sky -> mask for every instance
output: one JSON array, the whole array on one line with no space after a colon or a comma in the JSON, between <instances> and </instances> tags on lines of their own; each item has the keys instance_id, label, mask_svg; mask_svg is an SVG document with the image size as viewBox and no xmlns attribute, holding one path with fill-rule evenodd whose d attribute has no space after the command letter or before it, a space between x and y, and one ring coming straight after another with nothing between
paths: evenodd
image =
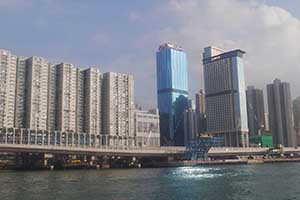
<instances>
[{"instance_id":1,"label":"sky","mask_svg":"<svg viewBox=\"0 0 300 200\"><path fill-rule=\"evenodd\" d=\"M204 47L212 45L228 50L239 49L246 51L244 58L246 84L255 86L265 90L267 84L278 78L291 84L293 98L300 95L300 1L294 0L155 0L63 0L0 0L0 17L1 21L0 38L0 48L9 50L16 55L29 56L41 56L53 62L67 62L79 67L98 67L102 73L110 71L133 74L135 82L135 102L145 108L156 107L156 61L155 54L160 44L170 42L178 45L184 48L187 54L189 73L189 89L190 97L194 99L194 94L203 87L203 77L202 54Z\"/></svg>"}]
</instances>

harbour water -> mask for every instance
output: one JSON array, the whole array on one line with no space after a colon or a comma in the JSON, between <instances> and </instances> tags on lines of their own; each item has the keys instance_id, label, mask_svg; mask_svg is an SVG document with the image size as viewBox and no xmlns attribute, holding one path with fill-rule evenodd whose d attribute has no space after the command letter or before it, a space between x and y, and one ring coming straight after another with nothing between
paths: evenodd
<instances>
[{"instance_id":1,"label":"harbour water","mask_svg":"<svg viewBox=\"0 0 300 200\"><path fill-rule=\"evenodd\" d=\"M217 200L234 200L238 199L249 200L285 200L300 199L300 163L278 163L276 164L238 165L232 165L205 167L190 167L168 168L140 169L131 169L83 170L53 171L34 171L30 172L0 171L0 199L3 200L56 200L85 200L97 199L114 200L187 200L194 199Z\"/></svg>"}]
</instances>

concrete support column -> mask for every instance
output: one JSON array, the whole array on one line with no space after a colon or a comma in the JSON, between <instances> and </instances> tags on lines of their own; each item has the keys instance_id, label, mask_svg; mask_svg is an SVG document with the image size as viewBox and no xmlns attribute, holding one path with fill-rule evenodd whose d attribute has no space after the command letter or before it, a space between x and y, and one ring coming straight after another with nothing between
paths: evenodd
<instances>
[{"instance_id":1,"label":"concrete support column","mask_svg":"<svg viewBox=\"0 0 300 200\"><path fill-rule=\"evenodd\" d=\"M27 144L30 145L31 143L31 133L30 129L27 129L27 138L28 136Z\"/></svg>"},{"instance_id":2,"label":"concrete support column","mask_svg":"<svg viewBox=\"0 0 300 200\"><path fill-rule=\"evenodd\" d=\"M34 134L35 132L35 137L34 144L37 145L37 130L35 130Z\"/></svg>"},{"instance_id":3,"label":"concrete support column","mask_svg":"<svg viewBox=\"0 0 300 200\"><path fill-rule=\"evenodd\" d=\"M71 138L71 145L73 148L74 144L74 135L76 134L72 133Z\"/></svg>"},{"instance_id":4,"label":"concrete support column","mask_svg":"<svg viewBox=\"0 0 300 200\"><path fill-rule=\"evenodd\" d=\"M99 144L98 148L102 148L102 135L99 135Z\"/></svg>"},{"instance_id":5,"label":"concrete support column","mask_svg":"<svg viewBox=\"0 0 300 200\"><path fill-rule=\"evenodd\" d=\"M57 146L57 131L54 131L54 146Z\"/></svg>"},{"instance_id":6,"label":"concrete support column","mask_svg":"<svg viewBox=\"0 0 300 200\"><path fill-rule=\"evenodd\" d=\"M8 131L6 127L5 129L5 144L7 144L7 136L8 138L7 131Z\"/></svg>"},{"instance_id":7,"label":"concrete support column","mask_svg":"<svg viewBox=\"0 0 300 200\"><path fill-rule=\"evenodd\" d=\"M83 147L86 147L86 134L84 132L83 137Z\"/></svg>"},{"instance_id":8,"label":"concrete support column","mask_svg":"<svg viewBox=\"0 0 300 200\"><path fill-rule=\"evenodd\" d=\"M13 144L15 144L16 136L16 132L15 134L16 129L14 127L13 129Z\"/></svg>"},{"instance_id":9,"label":"concrete support column","mask_svg":"<svg viewBox=\"0 0 300 200\"><path fill-rule=\"evenodd\" d=\"M99 138L98 137L99 135L94 134L94 148L97 148L99 143Z\"/></svg>"},{"instance_id":10,"label":"concrete support column","mask_svg":"<svg viewBox=\"0 0 300 200\"><path fill-rule=\"evenodd\" d=\"M91 134L88 134L89 138L88 145L89 148L91 148L91 137L92 139Z\"/></svg>"},{"instance_id":11,"label":"concrete support column","mask_svg":"<svg viewBox=\"0 0 300 200\"><path fill-rule=\"evenodd\" d=\"M45 131L43 129L42 134L42 146L44 146L45 135Z\"/></svg>"},{"instance_id":12,"label":"concrete support column","mask_svg":"<svg viewBox=\"0 0 300 200\"><path fill-rule=\"evenodd\" d=\"M106 138L104 138L105 142L105 146L108 147L109 146L108 141L108 136L107 135L103 136Z\"/></svg>"},{"instance_id":13,"label":"concrete support column","mask_svg":"<svg viewBox=\"0 0 300 200\"><path fill-rule=\"evenodd\" d=\"M60 130L60 135L59 146L62 146L62 132Z\"/></svg>"},{"instance_id":14,"label":"concrete support column","mask_svg":"<svg viewBox=\"0 0 300 200\"><path fill-rule=\"evenodd\" d=\"M20 144L23 144L23 129L21 127L20 132Z\"/></svg>"},{"instance_id":15,"label":"concrete support column","mask_svg":"<svg viewBox=\"0 0 300 200\"><path fill-rule=\"evenodd\" d=\"M50 146L50 136L51 132L49 131L47 131L48 135L47 133L48 140L47 138L47 146Z\"/></svg>"},{"instance_id":16,"label":"concrete support column","mask_svg":"<svg viewBox=\"0 0 300 200\"><path fill-rule=\"evenodd\" d=\"M66 141L66 142L65 146L69 146L69 133L67 132L65 137Z\"/></svg>"},{"instance_id":17,"label":"concrete support column","mask_svg":"<svg viewBox=\"0 0 300 200\"><path fill-rule=\"evenodd\" d=\"M118 146L118 140L119 140L118 136L115 136L115 139L114 148L117 148Z\"/></svg>"}]
</instances>

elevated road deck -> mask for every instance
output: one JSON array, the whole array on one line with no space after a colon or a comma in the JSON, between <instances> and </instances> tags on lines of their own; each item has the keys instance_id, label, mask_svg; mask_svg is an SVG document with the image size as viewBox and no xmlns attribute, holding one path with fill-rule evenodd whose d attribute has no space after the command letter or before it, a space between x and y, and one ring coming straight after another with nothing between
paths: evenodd
<instances>
[{"instance_id":1,"label":"elevated road deck","mask_svg":"<svg viewBox=\"0 0 300 200\"><path fill-rule=\"evenodd\" d=\"M81 155L79 154L87 155L110 156L124 156L147 157L166 157L171 156L182 155L186 152L184 147L168 147L146 148L114 148L104 147L100 148L82 147L75 147L53 146L20 144L0 144L0 152L18 152L41 153L65 154L74 154Z\"/></svg>"},{"instance_id":2,"label":"elevated road deck","mask_svg":"<svg viewBox=\"0 0 300 200\"><path fill-rule=\"evenodd\" d=\"M185 153L185 147L158 147L136 146L137 142L132 138L128 138L116 136L97 135L93 134L79 133L73 133L54 131L38 131L26 129L17 129L11 128L9 129L0 129L0 152L18 152L41 153L66 154L80 154L89 155L110 156L108 155L117 156L125 156L148 157L164 157L181 155Z\"/></svg>"}]
</instances>

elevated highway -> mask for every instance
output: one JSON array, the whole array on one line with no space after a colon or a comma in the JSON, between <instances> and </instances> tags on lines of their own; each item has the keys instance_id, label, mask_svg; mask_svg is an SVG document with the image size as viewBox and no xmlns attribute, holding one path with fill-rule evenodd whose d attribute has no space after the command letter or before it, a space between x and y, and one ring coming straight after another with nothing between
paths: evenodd
<instances>
[{"instance_id":1,"label":"elevated highway","mask_svg":"<svg viewBox=\"0 0 300 200\"><path fill-rule=\"evenodd\" d=\"M124 156L147 157L160 157L179 156L185 154L185 147L146 147L144 146L140 147L135 145L136 143L133 138L126 138L124 137L99 135L80 133L71 133L55 131L51 132L45 131L37 131L26 129L0 129L0 152L17 152L40 153L67 154L76 154L106 156Z\"/></svg>"},{"instance_id":2,"label":"elevated highway","mask_svg":"<svg viewBox=\"0 0 300 200\"><path fill-rule=\"evenodd\" d=\"M280 154L300 154L300 148L294 147L285 147L281 149L258 148L247 148L229 147L212 147L208 152L208 156L211 157L217 157L236 156L257 156L261 155Z\"/></svg>"},{"instance_id":3,"label":"elevated highway","mask_svg":"<svg viewBox=\"0 0 300 200\"><path fill-rule=\"evenodd\" d=\"M172 156L181 155L185 153L185 147L168 147L146 148L117 148L103 147L99 148L87 147L81 147L59 146L36 145L20 144L0 144L0 152L19 152L38 153L42 153L65 154L75 154L79 155L81 154L86 155L109 156L124 156L147 157L165 157Z\"/></svg>"}]
</instances>

